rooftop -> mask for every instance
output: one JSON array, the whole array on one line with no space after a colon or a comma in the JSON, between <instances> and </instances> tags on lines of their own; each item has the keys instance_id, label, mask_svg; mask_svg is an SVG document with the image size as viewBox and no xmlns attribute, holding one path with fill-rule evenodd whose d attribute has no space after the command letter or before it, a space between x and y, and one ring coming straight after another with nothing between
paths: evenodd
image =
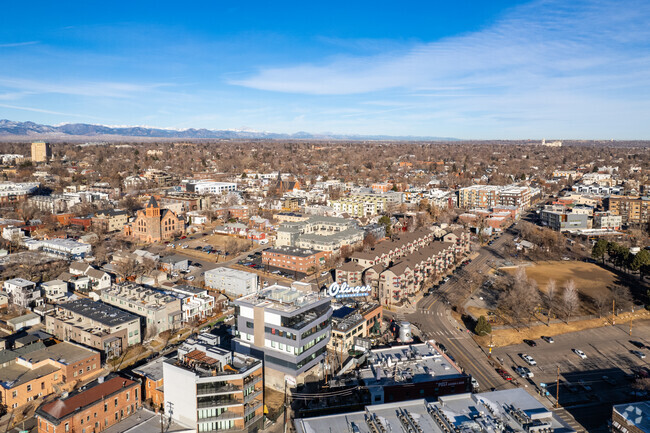
<instances>
[{"instance_id":1,"label":"rooftop","mask_svg":"<svg viewBox=\"0 0 650 433\"><path fill-rule=\"evenodd\" d=\"M109 376L102 378L92 382L76 391L72 393L67 397L57 399L52 402L41 405L37 410L36 414L54 422L59 421L96 403L104 400L125 387L139 386L138 382L118 376Z\"/></svg>"},{"instance_id":2,"label":"rooftop","mask_svg":"<svg viewBox=\"0 0 650 433\"><path fill-rule=\"evenodd\" d=\"M138 316L124 311L112 306L85 298L79 299L58 305L58 308L69 311L73 313L110 327L135 320L139 320Z\"/></svg>"},{"instance_id":3,"label":"rooftop","mask_svg":"<svg viewBox=\"0 0 650 433\"><path fill-rule=\"evenodd\" d=\"M329 297L322 296L317 292L306 292L290 287L282 286L275 284L256 293L241 297L234 302L240 304L248 304L257 307L263 307L290 313L312 305L320 301L329 301Z\"/></svg>"},{"instance_id":4,"label":"rooftop","mask_svg":"<svg viewBox=\"0 0 650 433\"><path fill-rule=\"evenodd\" d=\"M513 389L477 394L464 394L442 397L436 402L430 403L423 399L400 402L398 406L392 403L365 406L365 411L308 418L296 419L294 423L298 433L305 433L334 431L338 432L373 433L385 431L407 431L433 433L458 432L469 433L479 431L493 432L498 431L515 431L567 433L575 431L568 427L562 420L522 389Z\"/></svg>"},{"instance_id":5,"label":"rooftop","mask_svg":"<svg viewBox=\"0 0 650 433\"><path fill-rule=\"evenodd\" d=\"M87 359L98 352L70 342L62 342L21 356L21 358L33 364L49 359L51 359L65 365L69 365Z\"/></svg>"},{"instance_id":6,"label":"rooftop","mask_svg":"<svg viewBox=\"0 0 650 433\"><path fill-rule=\"evenodd\" d=\"M626 420L627 425L621 426L626 428L633 425L641 431L650 432L650 401L642 401L644 402L631 403L627 403L613 406L613 411Z\"/></svg>"},{"instance_id":7,"label":"rooftop","mask_svg":"<svg viewBox=\"0 0 650 433\"><path fill-rule=\"evenodd\" d=\"M133 370L133 374L134 373L141 376L146 377L152 380L157 381L163 378L163 362L168 359L164 357L160 357L147 364L141 366Z\"/></svg>"},{"instance_id":8,"label":"rooftop","mask_svg":"<svg viewBox=\"0 0 650 433\"><path fill-rule=\"evenodd\" d=\"M205 271L205 275L211 275L224 277L246 281L256 276L256 274L249 272L238 270L233 269L225 267L220 267Z\"/></svg>"},{"instance_id":9,"label":"rooftop","mask_svg":"<svg viewBox=\"0 0 650 433\"><path fill-rule=\"evenodd\" d=\"M269 248L263 252L271 254L273 253L293 256L300 257L308 257L320 252L321 251L317 251L310 249L306 249L294 247L286 246L279 246L281 247Z\"/></svg>"}]
</instances>

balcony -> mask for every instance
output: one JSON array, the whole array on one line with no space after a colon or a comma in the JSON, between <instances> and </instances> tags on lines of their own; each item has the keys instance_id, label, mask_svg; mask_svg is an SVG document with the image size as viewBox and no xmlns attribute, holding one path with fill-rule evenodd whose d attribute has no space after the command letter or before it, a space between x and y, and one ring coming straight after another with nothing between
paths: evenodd
<instances>
[{"instance_id":1,"label":"balcony","mask_svg":"<svg viewBox=\"0 0 650 433\"><path fill-rule=\"evenodd\" d=\"M201 409L214 408L229 406L241 405L243 403L242 400L233 398L214 398L203 401L197 401L197 408Z\"/></svg>"},{"instance_id":2,"label":"balcony","mask_svg":"<svg viewBox=\"0 0 650 433\"><path fill-rule=\"evenodd\" d=\"M257 375L253 376L249 376L245 378L243 382L244 386L244 387L248 387L252 385L256 384L262 380L262 376L260 375Z\"/></svg>"},{"instance_id":3,"label":"balcony","mask_svg":"<svg viewBox=\"0 0 650 433\"><path fill-rule=\"evenodd\" d=\"M246 416L254 412L262 406L262 401L260 400L253 400L253 401L244 405L244 416Z\"/></svg>"},{"instance_id":4,"label":"balcony","mask_svg":"<svg viewBox=\"0 0 650 433\"><path fill-rule=\"evenodd\" d=\"M261 395L263 391L260 389L258 390L256 390L249 394L245 396L244 397L244 402L247 403L249 402L256 397Z\"/></svg>"},{"instance_id":5,"label":"balcony","mask_svg":"<svg viewBox=\"0 0 650 433\"><path fill-rule=\"evenodd\" d=\"M208 395L217 394L237 392L237 391L241 392L242 390L241 388L229 383L225 385L219 386L214 386L197 388L197 396L204 396Z\"/></svg>"},{"instance_id":6,"label":"balcony","mask_svg":"<svg viewBox=\"0 0 650 433\"><path fill-rule=\"evenodd\" d=\"M222 421L233 419L243 418L244 415L240 412L227 410L216 416L198 419L198 423ZM214 430L217 431L225 431L223 430ZM236 431L237 429L232 428Z\"/></svg>"}]
</instances>

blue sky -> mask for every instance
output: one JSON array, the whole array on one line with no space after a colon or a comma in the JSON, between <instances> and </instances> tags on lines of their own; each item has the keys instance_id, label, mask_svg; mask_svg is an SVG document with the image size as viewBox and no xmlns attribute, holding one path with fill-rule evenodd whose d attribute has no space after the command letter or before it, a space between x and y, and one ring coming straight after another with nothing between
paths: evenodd
<instances>
[{"instance_id":1,"label":"blue sky","mask_svg":"<svg viewBox=\"0 0 650 433\"><path fill-rule=\"evenodd\" d=\"M455 137L473 139L504 138L565 138L650 139L650 1L544 0L530 2L469 0L460 2L427 1L415 2L376 1L280 2L213 1L178 2L152 1L111 2L110 10L100 2L30 2L28 8L17 1L4 4L0 24L0 118L52 124L81 122L114 125L142 125L173 128L249 129L291 133L296 131Z\"/></svg>"}]
</instances>

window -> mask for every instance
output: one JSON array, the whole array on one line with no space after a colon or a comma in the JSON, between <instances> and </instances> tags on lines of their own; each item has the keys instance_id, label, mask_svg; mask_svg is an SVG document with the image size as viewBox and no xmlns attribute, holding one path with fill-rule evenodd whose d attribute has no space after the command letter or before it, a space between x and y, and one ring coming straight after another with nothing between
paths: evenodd
<instances>
[{"instance_id":1,"label":"window","mask_svg":"<svg viewBox=\"0 0 650 433\"><path fill-rule=\"evenodd\" d=\"M28 392L32 390L32 388L31 384L28 384L27 386L27 390Z\"/></svg>"},{"instance_id":2,"label":"window","mask_svg":"<svg viewBox=\"0 0 650 433\"><path fill-rule=\"evenodd\" d=\"M118 406L118 398L115 398L114 401L115 408L116 407Z\"/></svg>"},{"instance_id":3,"label":"window","mask_svg":"<svg viewBox=\"0 0 650 433\"><path fill-rule=\"evenodd\" d=\"M108 403L105 402L104 405L104 412L107 412L108 408Z\"/></svg>"},{"instance_id":4,"label":"window","mask_svg":"<svg viewBox=\"0 0 650 433\"><path fill-rule=\"evenodd\" d=\"M127 392L126 395L126 401L129 401L130 399L130 393Z\"/></svg>"},{"instance_id":5,"label":"window","mask_svg":"<svg viewBox=\"0 0 650 433\"><path fill-rule=\"evenodd\" d=\"M12 397L15 398L17 397L17 391L13 391L12 393Z\"/></svg>"},{"instance_id":6,"label":"window","mask_svg":"<svg viewBox=\"0 0 650 433\"><path fill-rule=\"evenodd\" d=\"M41 382L41 390L44 390L45 388L45 383L43 382Z\"/></svg>"},{"instance_id":7,"label":"window","mask_svg":"<svg viewBox=\"0 0 650 433\"><path fill-rule=\"evenodd\" d=\"M135 391L134 396L137 401L138 398L138 390L136 387Z\"/></svg>"},{"instance_id":8,"label":"window","mask_svg":"<svg viewBox=\"0 0 650 433\"><path fill-rule=\"evenodd\" d=\"M65 432L69 432L69 423L65 423L64 430Z\"/></svg>"}]
</instances>

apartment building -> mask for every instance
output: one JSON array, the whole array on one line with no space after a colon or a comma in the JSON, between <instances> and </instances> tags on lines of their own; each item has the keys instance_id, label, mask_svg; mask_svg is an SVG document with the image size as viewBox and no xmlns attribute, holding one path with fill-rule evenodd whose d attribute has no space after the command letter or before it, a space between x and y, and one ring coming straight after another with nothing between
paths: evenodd
<instances>
[{"instance_id":1,"label":"apartment building","mask_svg":"<svg viewBox=\"0 0 650 433\"><path fill-rule=\"evenodd\" d=\"M541 224L552 229L557 231L580 230L589 228L589 215L582 213L576 213L572 212L567 209L558 208L557 206L546 206L540 213Z\"/></svg>"},{"instance_id":2,"label":"apartment building","mask_svg":"<svg viewBox=\"0 0 650 433\"><path fill-rule=\"evenodd\" d=\"M182 183L185 187L185 191L198 194L205 194L220 195L229 192L235 192L237 188L237 183L222 182L207 180L197 180L191 179L189 180L183 180Z\"/></svg>"},{"instance_id":3,"label":"apartment building","mask_svg":"<svg viewBox=\"0 0 650 433\"><path fill-rule=\"evenodd\" d=\"M165 389L174 391L164 393L165 407L173 408L170 413L172 419L182 424L196 428L196 432L215 432L219 431L250 432L256 431L262 427L263 409L263 368L261 360L217 347L214 340L210 334L201 334L195 339L187 340L178 350L178 355L163 362L163 377Z\"/></svg>"},{"instance_id":4,"label":"apartment building","mask_svg":"<svg viewBox=\"0 0 650 433\"><path fill-rule=\"evenodd\" d=\"M182 322L186 324L207 319L212 316L215 306L215 298L208 294L208 290L193 286L184 285L176 285L169 288L165 289L170 294L179 299L182 313Z\"/></svg>"},{"instance_id":5,"label":"apartment building","mask_svg":"<svg viewBox=\"0 0 650 433\"><path fill-rule=\"evenodd\" d=\"M365 194L363 195L353 195L335 200L328 200L327 204L333 208L335 212L341 214L346 213L352 217L356 217L357 218L374 216L385 212L390 199L382 194Z\"/></svg>"},{"instance_id":6,"label":"apartment building","mask_svg":"<svg viewBox=\"0 0 650 433\"><path fill-rule=\"evenodd\" d=\"M593 212L593 228L601 229L614 230L620 230L622 226L622 215L614 215L608 211L606 212Z\"/></svg>"},{"instance_id":7,"label":"apartment building","mask_svg":"<svg viewBox=\"0 0 650 433\"><path fill-rule=\"evenodd\" d=\"M6 280L3 284L3 288L10 300L10 303L20 306L22 308L29 309L43 304L42 292L40 288L37 288L36 283L20 278Z\"/></svg>"},{"instance_id":8,"label":"apartment building","mask_svg":"<svg viewBox=\"0 0 650 433\"><path fill-rule=\"evenodd\" d=\"M47 162L52 156L52 149L50 144L46 142L42 141L39 141L31 143L31 156L32 162L36 163L41 162Z\"/></svg>"},{"instance_id":9,"label":"apartment building","mask_svg":"<svg viewBox=\"0 0 650 433\"><path fill-rule=\"evenodd\" d=\"M63 239L55 238L45 240L35 241L32 245L28 245L28 249L40 249L45 253L56 258L73 259L71 260L81 259L91 255L92 247L90 244L79 242L73 239Z\"/></svg>"},{"instance_id":10,"label":"apartment building","mask_svg":"<svg viewBox=\"0 0 650 433\"><path fill-rule=\"evenodd\" d=\"M267 266L305 274L319 269L324 266L326 261L330 256L330 252L284 246L280 247L270 248L262 252L262 263Z\"/></svg>"},{"instance_id":11,"label":"apartment building","mask_svg":"<svg viewBox=\"0 0 650 433\"><path fill-rule=\"evenodd\" d=\"M184 213L194 211L199 211L206 210L210 208L211 201L210 197L194 193L174 191L166 193L161 199L162 206L178 206L181 213Z\"/></svg>"},{"instance_id":12,"label":"apartment building","mask_svg":"<svg viewBox=\"0 0 650 433\"><path fill-rule=\"evenodd\" d=\"M61 340L71 340L100 351L104 353L107 359L120 355L127 347L141 342L140 317L114 307L85 298L75 300L56 305L55 310L45 316L46 331Z\"/></svg>"},{"instance_id":13,"label":"apartment building","mask_svg":"<svg viewBox=\"0 0 650 433\"><path fill-rule=\"evenodd\" d=\"M304 381L304 374L322 361L324 358L331 331L330 318L332 314L331 298L314 292L305 292L292 287L273 285L256 293L235 300L235 316L236 336L233 340L236 352L249 354L264 360L266 385L283 390L285 382L285 375L294 378L299 382Z\"/></svg>"},{"instance_id":14,"label":"apartment building","mask_svg":"<svg viewBox=\"0 0 650 433\"><path fill-rule=\"evenodd\" d=\"M233 297L245 296L249 294L254 293L259 289L259 278L257 274L253 273L224 267L220 267L209 270L205 272L204 277L205 285L212 290L222 291L226 294Z\"/></svg>"},{"instance_id":15,"label":"apartment building","mask_svg":"<svg viewBox=\"0 0 650 433\"><path fill-rule=\"evenodd\" d=\"M36 192L40 187L40 183L34 182L24 183L4 182L0 182L0 203L15 203L23 201Z\"/></svg>"},{"instance_id":16,"label":"apartment building","mask_svg":"<svg viewBox=\"0 0 650 433\"><path fill-rule=\"evenodd\" d=\"M289 246L322 251L326 251L337 254L344 245L353 246L362 242L365 234L363 230L359 229L356 221L342 218L318 216L312 216L303 221L281 223L277 231L276 246Z\"/></svg>"},{"instance_id":17,"label":"apartment building","mask_svg":"<svg viewBox=\"0 0 650 433\"><path fill-rule=\"evenodd\" d=\"M612 195L604 199L605 209L609 211L612 215L621 215L623 225L642 224L647 224L650 220L650 196L623 196Z\"/></svg>"},{"instance_id":18,"label":"apartment building","mask_svg":"<svg viewBox=\"0 0 650 433\"><path fill-rule=\"evenodd\" d=\"M129 216L127 212L123 210L117 210L110 209L97 212L92 218L92 226L97 227L106 232L122 231L124 227L128 222Z\"/></svg>"},{"instance_id":19,"label":"apartment building","mask_svg":"<svg viewBox=\"0 0 650 433\"><path fill-rule=\"evenodd\" d=\"M167 293L144 286L132 283L122 283L101 291L101 298L103 302L141 317L149 337L153 337L161 332L180 327L183 322L183 315L180 299Z\"/></svg>"},{"instance_id":20,"label":"apartment building","mask_svg":"<svg viewBox=\"0 0 650 433\"><path fill-rule=\"evenodd\" d=\"M100 353L71 342L62 342L57 344L39 349L17 357L4 364L0 370L0 399L10 412L31 402L56 392L60 389L68 389L98 373L101 369Z\"/></svg>"},{"instance_id":21,"label":"apartment building","mask_svg":"<svg viewBox=\"0 0 650 433\"><path fill-rule=\"evenodd\" d=\"M493 208L499 206L514 206L521 209L529 207L534 197L536 197L540 192L525 186L522 187L514 185L503 186L497 185L475 185L459 189L458 206L464 208L479 208L483 209L488 208Z\"/></svg>"},{"instance_id":22,"label":"apartment building","mask_svg":"<svg viewBox=\"0 0 650 433\"><path fill-rule=\"evenodd\" d=\"M99 432L109 428L122 420L135 414L141 405L141 398L140 383L131 379L113 374L100 378L71 393L67 393L51 402L41 404L36 410L35 415L37 421L38 433Z\"/></svg>"}]
</instances>

